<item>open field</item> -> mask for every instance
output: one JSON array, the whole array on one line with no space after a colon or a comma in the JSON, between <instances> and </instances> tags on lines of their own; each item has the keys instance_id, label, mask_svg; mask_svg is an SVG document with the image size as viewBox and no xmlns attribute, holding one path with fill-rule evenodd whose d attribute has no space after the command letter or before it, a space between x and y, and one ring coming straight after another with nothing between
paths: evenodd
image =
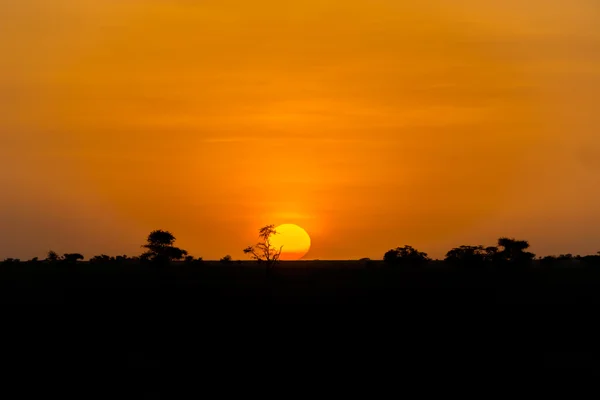
<instances>
[{"instance_id":1,"label":"open field","mask_svg":"<svg viewBox=\"0 0 600 400\"><path fill-rule=\"evenodd\" d=\"M283 262L269 273L253 262L230 263L204 262L198 265L174 264L163 268L144 265L94 265L83 262L72 265L5 265L0 268L0 298L5 307L16 311L20 318L3 318L11 339L3 355L12 365L30 369L32 360L42 371L60 365L79 371L110 371L111 378L101 390L114 391L116 386L125 385L135 398L141 393L151 397L159 393L169 399L175 390L197 390L198 381L208 384L214 380L261 379L266 373L275 385L300 385L305 389L323 384L346 385L353 381L363 384L384 380L378 388L390 388L426 377L429 384L439 379L509 382L518 377L528 379L558 377L598 377L597 318L600 301L600 269L576 267L547 269L537 266L521 271L475 270L452 268L438 262L421 269L388 267L381 261L313 261L309 262ZM168 384L172 378L185 380L181 387Z\"/></svg>"},{"instance_id":2,"label":"open field","mask_svg":"<svg viewBox=\"0 0 600 400\"><path fill-rule=\"evenodd\" d=\"M81 262L73 265L23 264L12 266L3 265L0 269L0 299L5 303L80 304L121 304L168 303L188 306L210 302L220 305L231 304L283 305L291 304L374 305L381 307L394 307L408 304L423 305L463 304L468 307L483 305L520 304L556 304L589 306L600 304L600 268L573 266L557 268L543 268L539 266L515 270L451 268L438 261L422 268L389 267L380 261L300 261L296 262L283 262L267 273L263 266L252 262L234 262L227 264L216 262L204 262L198 265L173 264L167 267L129 264L92 264Z\"/></svg>"}]
</instances>

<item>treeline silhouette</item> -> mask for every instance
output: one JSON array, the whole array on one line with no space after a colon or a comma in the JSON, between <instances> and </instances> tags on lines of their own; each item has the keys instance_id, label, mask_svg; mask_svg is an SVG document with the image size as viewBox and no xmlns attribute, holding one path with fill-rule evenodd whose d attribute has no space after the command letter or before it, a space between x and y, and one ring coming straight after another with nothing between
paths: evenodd
<instances>
[{"instance_id":1,"label":"treeline silhouette","mask_svg":"<svg viewBox=\"0 0 600 400\"><path fill-rule=\"evenodd\" d=\"M251 259L246 261L234 260L229 254L216 261L209 261L192 255L175 245L176 237L168 231L156 230L149 234L138 257L98 255L86 261L81 253L66 253L61 256L51 250L44 260L33 259L25 262L9 258L0 265L0 298L6 302L65 301L66 297L95 302L184 301L192 304L203 301L224 303L242 301L247 304L261 303L371 303L385 306L409 301L471 304L476 301L487 303L600 303L600 254L583 256L563 255L538 258L530 252L528 241L502 237L495 246L465 245L450 249L443 260L433 260L426 253L407 245L388 250L380 260L363 259L342 261L321 260L305 261L278 261L280 249L270 249L269 236L275 233L270 225L259 231L259 244L245 249Z\"/></svg>"},{"instance_id":2,"label":"treeline silhouette","mask_svg":"<svg viewBox=\"0 0 600 400\"><path fill-rule=\"evenodd\" d=\"M425 253L407 245L385 251L380 260L321 261L277 262L273 252L263 253L264 246L253 246L248 261L235 261L228 255L215 262L192 256L176 245L175 237L168 231L157 230L150 233L138 257L97 255L84 262L83 254L49 252L45 260L5 260L0 267L0 304L65 304L70 311L61 325L54 319L42 328L27 329L38 336L15 348L11 363L26 360L65 360L79 368L99 366L105 371L119 369L128 382L133 377L149 378L150 382L134 389L152 388L176 367L203 377L206 369L226 372L239 365L243 374L257 369L257 360L269 359L276 367L269 379L282 371L287 374L303 365L297 376L318 370L330 380L331 374L343 370L344 378L361 381L369 373L378 381L392 372L389 382L397 382L397 376L407 376L400 367L427 378L454 375L472 381L523 371L530 380L532 371L574 366L593 370L598 363L593 345L598 338L589 327L600 303L600 254L583 256L564 255L536 258L526 241L501 237L495 246L463 245L449 250L443 260L433 260ZM88 336L73 334L83 318L91 319ZM57 328L59 338L46 345L38 339ZM165 385L167 394L179 385ZM29 358L23 358L23 349L28 350Z\"/></svg>"},{"instance_id":3,"label":"treeline silhouette","mask_svg":"<svg viewBox=\"0 0 600 400\"><path fill-rule=\"evenodd\" d=\"M578 255L566 254L536 258L535 254L526 250L530 248L529 241L503 237L497 240L497 246L462 245L448 251L443 260L433 260L427 254L407 245L384 252L383 261L385 266L410 268L434 266L439 267L441 261L448 267L473 269L478 268L500 268L504 269L538 267L546 268L557 267L589 267L600 266L600 250L594 255ZM89 264L98 265L144 265L167 266L175 262L198 266L205 264L203 258L189 255L187 251L175 246L176 238L170 231L156 230L151 232L142 248L147 250L140 255L131 257L126 255L110 256L103 254L94 256L89 259ZM259 234L261 241L255 246L250 246L244 249L245 253L250 254L251 259L270 267L280 263L279 258L282 249L274 249L270 243L270 237L276 233L273 224L260 229ZM44 264L57 265L74 265L82 262L85 258L82 253L66 253L61 256L51 249L44 260L39 260L37 257L27 261L11 258L4 259L0 264L9 265L23 264L30 265ZM234 262L230 255L225 255L218 262L228 265ZM375 262L367 257L357 260L366 266L373 266Z\"/></svg>"}]
</instances>

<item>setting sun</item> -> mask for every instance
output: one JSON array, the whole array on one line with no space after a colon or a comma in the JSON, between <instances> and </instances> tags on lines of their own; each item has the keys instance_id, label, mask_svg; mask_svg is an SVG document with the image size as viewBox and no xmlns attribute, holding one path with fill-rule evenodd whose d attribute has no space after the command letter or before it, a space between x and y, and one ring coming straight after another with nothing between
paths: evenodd
<instances>
[{"instance_id":1,"label":"setting sun","mask_svg":"<svg viewBox=\"0 0 600 400\"><path fill-rule=\"evenodd\" d=\"M599 1L355 0L252 1L128 0L0 0L0 26L5 40L0 40L0 161L0 225L6 232L0 241L0 259L42 257L49 248L62 252L72 247L84 254L137 254L139 238L160 227L178 233L182 247L206 260L245 259L243 251L263 223L296 223L311 234L309 259L378 259L386 249L408 242L439 258L461 243L491 242L501 235L528 238L540 254L596 252L600 237L600 116L596 106L600 102ZM303 234L299 250L296 239L284 245L285 260L307 252L310 238ZM278 241L289 235L282 225Z\"/></svg>"},{"instance_id":2,"label":"setting sun","mask_svg":"<svg viewBox=\"0 0 600 400\"><path fill-rule=\"evenodd\" d=\"M283 224L275 228L277 233L271 237L271 243L273 247L277 249L282 248L280 259L283 260L298 260L305 256L309 250L311 245L311 239L307 232L302 228L294 224Z\"/></svg>"},{"instance_id":3,"label":"setting sun","mask_svg":"<svg viewBox=\"0 0 600 400\"><path fill-rule=\"evenodd\" d=\"M0 0L0 305L57 306L69 312L50 332L37 335L39 323L13 334L2 356L8 366L42 365L43 379L55 388L77 390L46 373L51 361L78 370L120 371L124 378L87 384L82 390L139 394L154 398L202 395L207 389L186 376L216 377L226 369L229 382L329 375L346 391L355 382L374 391L390 373L386 360L401 360L419 381L458 385L467 375L475 381L498 377L571 378L598 372L597 335L589 334L586 312L600 305L600 0ZM562 308L564 318L545 311L528 319L525 312L538 305ZM497 335L472 334L483 326L499 327ZM494 318L503 308L511 309L510 318ZM84 327L74 336L69 322ZM22 327L21 317L4 325ZM94 311L92 324L79 321ZM272 361L259 369L257 359Z\"/></svg>"}]
</instances>

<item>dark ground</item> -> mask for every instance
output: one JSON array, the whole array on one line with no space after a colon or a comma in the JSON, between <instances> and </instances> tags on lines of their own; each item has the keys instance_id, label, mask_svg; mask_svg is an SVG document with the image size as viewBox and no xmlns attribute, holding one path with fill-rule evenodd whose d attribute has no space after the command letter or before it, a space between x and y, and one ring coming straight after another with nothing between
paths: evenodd
<instances>
[{"instance_id":1,"label":"dark ground","mask_svg":"<svg viewBox=\"0 0 600 400\"><path fill-rule=\"evenodd\" d=\"M305 262L284 263L270 274L249 263L226 265L208 262L200 266L173 265L167 268L132 265L21 265L0 267L0 300L3 305L4 347L1 359L9 370L46 373L59 371L67 381L51 381L48 391L72 389L82 382L95 393L118 393L137 398L169 398L223 381L218 390L223 394L242 390L268 390L283 384L292 394L322 384L352 390L364 385L372 396L377 388L398 389L424 379L428 383L419 390L437 389L435 382L446 381L474 389L475 382L504 385L522 380L555 383L565 379L598 379L597 334L598 306L600 302L600 271L588 268L535 269L511 271L449 269L440 264L423 269L391 269L378 262ZM39 391L38 384L23 387Z\"/></svg>"}]
</instances>

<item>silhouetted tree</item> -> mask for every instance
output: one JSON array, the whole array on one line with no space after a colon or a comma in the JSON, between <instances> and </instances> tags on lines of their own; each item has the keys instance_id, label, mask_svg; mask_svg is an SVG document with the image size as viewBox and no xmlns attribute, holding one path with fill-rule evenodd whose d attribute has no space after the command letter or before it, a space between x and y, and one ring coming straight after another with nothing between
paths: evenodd
<instances>
[{"instance_id":1,"label":"silhouetted tree","mask_svg":"<svg viewBox=\"0 0 600 400\"><path fill-rule=\"evenodd\" d=\"M195 265L200 265L204 262L203 261L202 257L197 258L197 259L192 256L186 256L184 260L185 264L190 266Z\"/></svg>"},{"instance_id":2,"label":"silhouetted tree","mask_svg":"<svg viewBox=\"0 0 600 400\"><path fill-rule=\"evenodd\" d=\"M558 264L558 260L557 257L553 256L545 256L539 260L540 265L545 268L550 268L554 267Z\"/></svg>"},{"instance_id":3,"label":"silhouetted tree","mask_svg":"<svg viewBox=\"0 0 600 400\"><path fill-rule=\"evenodd\" d=\"M501 263L508 264L515 266L524 266L530 264L535 257L534 253L524 251L530 247L528 242L524 240L519 240L503 237L498 240L498 245L501 249L497 254L497 261Z\"/></svg>"},{"instance_id":4,"label":"silhouetted tree","mask_svg":"<svg viewBox=\"0 0 600 400\"><path fill-rule=\"evenodd\" d=\"M600 267L600 252L598 252L597 255L590 255L582 257L581 260L582 264L586 267Z\"/></svg>"},{"instance_id":5,"label":"silhouetted tree","mask_svg":"<svg viewBox=\"0 0 600 400\"><path fill-rule=\"evenodd\" d=\"M444 261L453 266L468 267L476 267L483 266L486 262L488 253L483 246L466 246L465 245L452 249L447 253Z\"/></svg>"},{"instance_id":6,"label":"silhouetted tree","mask_svg":"<svg viewBox=\"0 0 600 400\"><path fill-rule=\"evenodd\" d=\"M46 262L55 263L62 260L62 258L54 251L50 250L47 254Z\"/></svg>"},{"instance_id":7,"label":"silhouetted tree","mask_svg":"<svg viewBox=\"0 0 600 400\"><path fill-rule=\"evenodd\" d=\"M150 233L147 239L147 244L141 246L149 250L142 254L141 259L160 264L166 264L173 260L180 260L185 257L188 253L187 251L174 246L174 243L176 239L169 231L155 230Z\"/></svg>"},{"instance_id":8,"label":"silhouetted tree","mask_svg":"<svg viewBox=\"0 0 600 400\"><path fill-rule=\"evenodd\" d=\"M110 257L110 256L103 254L101 255L95 256L91 258L89 262L92 264L107 264L114 260L115 259Z\"/></svg>"},{"instance_id":9,"label":"silhouetted tree","mask_svg":"<svg viewBox=\"0 0 600 400\"><path fill-rule=\"evenodd\" d=\"M119 255L114 258L114 262L118 264L123 264L129 262L131 259L125 255Z\"/></svg>"},{"instance_id":10,"label":"silhouetted tree","mask_svg":"<svg viewBox=\"0 0 600 400\"><path fill-rule=\"evenodd\" d=\"M571 254L562 254L558 256L546 256L538 260L541 267L547 268L562 267L572 267L580 265L586 265L586 258L588 262L590 260L587 256L583 257L579 255L575 256Z\"/></svg>"},{"instance_id":11,"label":"silhouetted tree","mask_svg":"<svg viewBox=\"0 0 600 400\"><path fill-rule=\"evenodd\" d=\"M231 264L232 262L232 257L229 255L227 255L225 256L218 261L223 264Z\"/></svg>"},{"instance_id":12,"label":"silhouetted tree","mask_svg":"<svg viewBox=\"0 0 600 400\"><path fill-rule=\"evenodd\" d=\"M495 246L489 246L484 249L484 258L487 263L491 263L495 262L498 258L499 249Z\"/></svg>"},{"instance_id":13,"label":"silhouetted tree","mask_svg":"<svg viewBox=\"0 0 600 400\"><path fill-rule=\"evenodd\" d=\"M62 259L63 261L64 262L68 264L75 264L77 261L85 259L83 258L85 257L81 254L77 253L66 253L68 254L64 254Z\"/></svg>"},{"instance_id":14,"label":"silhouetted tree","mask_svg":"<svg viewBox=\"0 0 600 400\"><path fill-rule=\"evenodd\" d=\"M387 251L384 255L384 262L391 265L414 266L421 266L427 264L430 260L427 253L421 252L408 245L404 245L406 246L400 247Z\"/></svg>"},{"instance_id":15,"label":"silhouetted tree","mask_svg":"<svg viewBox=\"0 0 600 400\"><path fill-rule=\"evenodd\" d=\"M278 249L274 248L271 243L271 237L277 234L274 225L268 225L258 230L260 242L253 246L249 246L244 249L244 253L250 255L252 259L266 263L267 270L268 269L275 265L279 260L283 246Z\"/></svg>"}]
</instances>

